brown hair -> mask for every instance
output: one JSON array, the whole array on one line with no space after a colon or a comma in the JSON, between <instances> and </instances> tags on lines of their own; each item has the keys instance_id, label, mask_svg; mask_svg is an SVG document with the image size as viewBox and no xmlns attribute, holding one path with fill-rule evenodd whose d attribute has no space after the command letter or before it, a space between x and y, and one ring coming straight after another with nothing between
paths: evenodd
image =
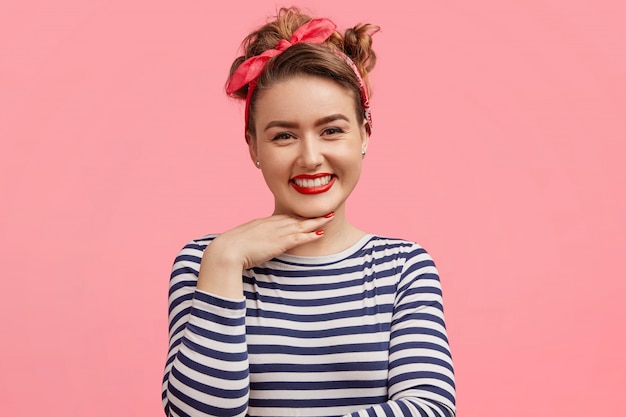
<instances>
[{"instance_id":1,"label":"brown hair","mask_svg":"<svg viewBox=\"0 0 626 417\"><path fill-rule=\"evenodd\" d=\"M347 29L343 35L336 31L322 44L300 43L291 46L268 62L258 80L250 101L250 112L247 133L254 134L254 104L259 92L270 87L276 83L301 75L316 76L333 80L353 93L359 122L363 121L364 111L358 78L352 69L335 51L341 51L352 60L361 74L369 96L370 92L369 73L376 63L376 56L372 48L372 35L379 30L378 26L367 24L359 24L351 28ZM242 63L247 59L274 48L281 39L289 40L295 30L312 19L295 7L280 9L275 18L246 37L242 43L243 55L236 58L231 66L228 81ZM230 95L236 98L245 100L248 92L248 83Z\"/></svg>"}]
</instances>

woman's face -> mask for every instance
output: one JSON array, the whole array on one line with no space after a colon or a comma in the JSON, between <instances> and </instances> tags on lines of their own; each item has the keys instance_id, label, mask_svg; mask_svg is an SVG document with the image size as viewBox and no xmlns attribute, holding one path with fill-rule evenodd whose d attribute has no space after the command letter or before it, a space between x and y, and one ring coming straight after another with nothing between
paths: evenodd
<instances>
[{"instance_id":1,"label":"woman's face","mask_svg":"<svg viewBox=\"0 0 626 417\"><path fill-rule=\"evenodd\" d=\"M358 182L362 163L362 152L366 150L368 139L364 122L358 122L353 96L350 91L330 80L316 77L300 76L277 84L262 92L255 102L255 122L256 136L248 138L251 157L254 162L258 160L265 180L275 199L275 214L288 214L307 218L322 216L332 211L342 212L346 200Z\"/></svg>"}]
</instances>

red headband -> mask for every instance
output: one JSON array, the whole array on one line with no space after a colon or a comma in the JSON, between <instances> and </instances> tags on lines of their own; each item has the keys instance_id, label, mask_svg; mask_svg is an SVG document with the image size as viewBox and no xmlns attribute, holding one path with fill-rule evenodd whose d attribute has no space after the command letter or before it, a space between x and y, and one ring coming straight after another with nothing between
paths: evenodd
<instances>
[{"instance_id":1,"label":"red headband","mask_svg":"<svg viewBox=\"0 0 626 417\"><path fill-rule=\"evenodd\" d=\"M250 101L253 92L256 86L256 81L263 71L268 61L272 58L279 55L286 49L295 44L305 42L305 43L320 44L329 38L336 29L336 25L330 20L323 18L317 18L309 21L294 31L289 41L282 39L277 43L274 49L270 49L265 51L259 55L251 57L243 62L233 74L227 86L226 91L228 95L232 94L247 84L249 85L246 99L245 116L245 131L247 134L250 106ZM371 132L371 115L366 85L354 62L346 55L342 51L336 54L343 59L351 68L354 72L358 80L361 92L362 105L363 105L365 112L364 116L368 122L366 127L368 134Z\"/></svg>"}]
</instances>

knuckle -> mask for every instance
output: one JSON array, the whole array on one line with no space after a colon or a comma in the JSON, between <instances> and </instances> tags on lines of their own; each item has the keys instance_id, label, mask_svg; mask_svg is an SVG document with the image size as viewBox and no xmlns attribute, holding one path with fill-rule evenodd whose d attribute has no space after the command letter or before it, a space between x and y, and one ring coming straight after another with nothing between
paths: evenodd
<instances>
[{"instance_id":1,"label":"knuckle","mask_svg":"<svg viewBox=\"0 0 626 417\"><path fill-rule=\"evenodd\" d=\"M298 234L291 235L292 244L297 245L303 242L303 235L299 234Z\"/></svg>"}]
</instances>

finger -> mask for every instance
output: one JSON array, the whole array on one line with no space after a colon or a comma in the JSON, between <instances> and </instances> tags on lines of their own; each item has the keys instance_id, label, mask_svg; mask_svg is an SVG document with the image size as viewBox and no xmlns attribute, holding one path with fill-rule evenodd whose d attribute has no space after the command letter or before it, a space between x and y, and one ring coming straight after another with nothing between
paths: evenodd
<instances>
[{"instance_id":1,"label":"finger","mask_svg":"<svg viewBox=\"0 0 626 417\"><path fill-rule=\"evenodd\" d=\"M320 218L306 219L292 219L283 223L282 226L282 231L281 235L287 235L301 233L307 233L314 232L320 229L332 220L332 217L318 217Z\"/></svg>"},{"instance_id":2,"label":"finger","mask_svg":"<svg viewBox=\"0 0 626 417\"><path fill-rule=\"evenodd\" d=\"M316 229L318 230L307 232L302 232L289 234L284 237L285 246L283 252L287 251L301 245L314 241L323 237L324 231L320 229Z\"/></svg>"},{"instance_id":3,"label":"finger","mask_svg":"<svg viewBox=\"0 0 626 417\"><path fill-rule=\"evenodd\" d=\"M334 219L334 213L330 213L332 214L324 216L321 217L303 220L303 225L306 230L310 230L311 228L315 228L320 226L325 225L330 222Z\"/></svg>"}]
</instances>

